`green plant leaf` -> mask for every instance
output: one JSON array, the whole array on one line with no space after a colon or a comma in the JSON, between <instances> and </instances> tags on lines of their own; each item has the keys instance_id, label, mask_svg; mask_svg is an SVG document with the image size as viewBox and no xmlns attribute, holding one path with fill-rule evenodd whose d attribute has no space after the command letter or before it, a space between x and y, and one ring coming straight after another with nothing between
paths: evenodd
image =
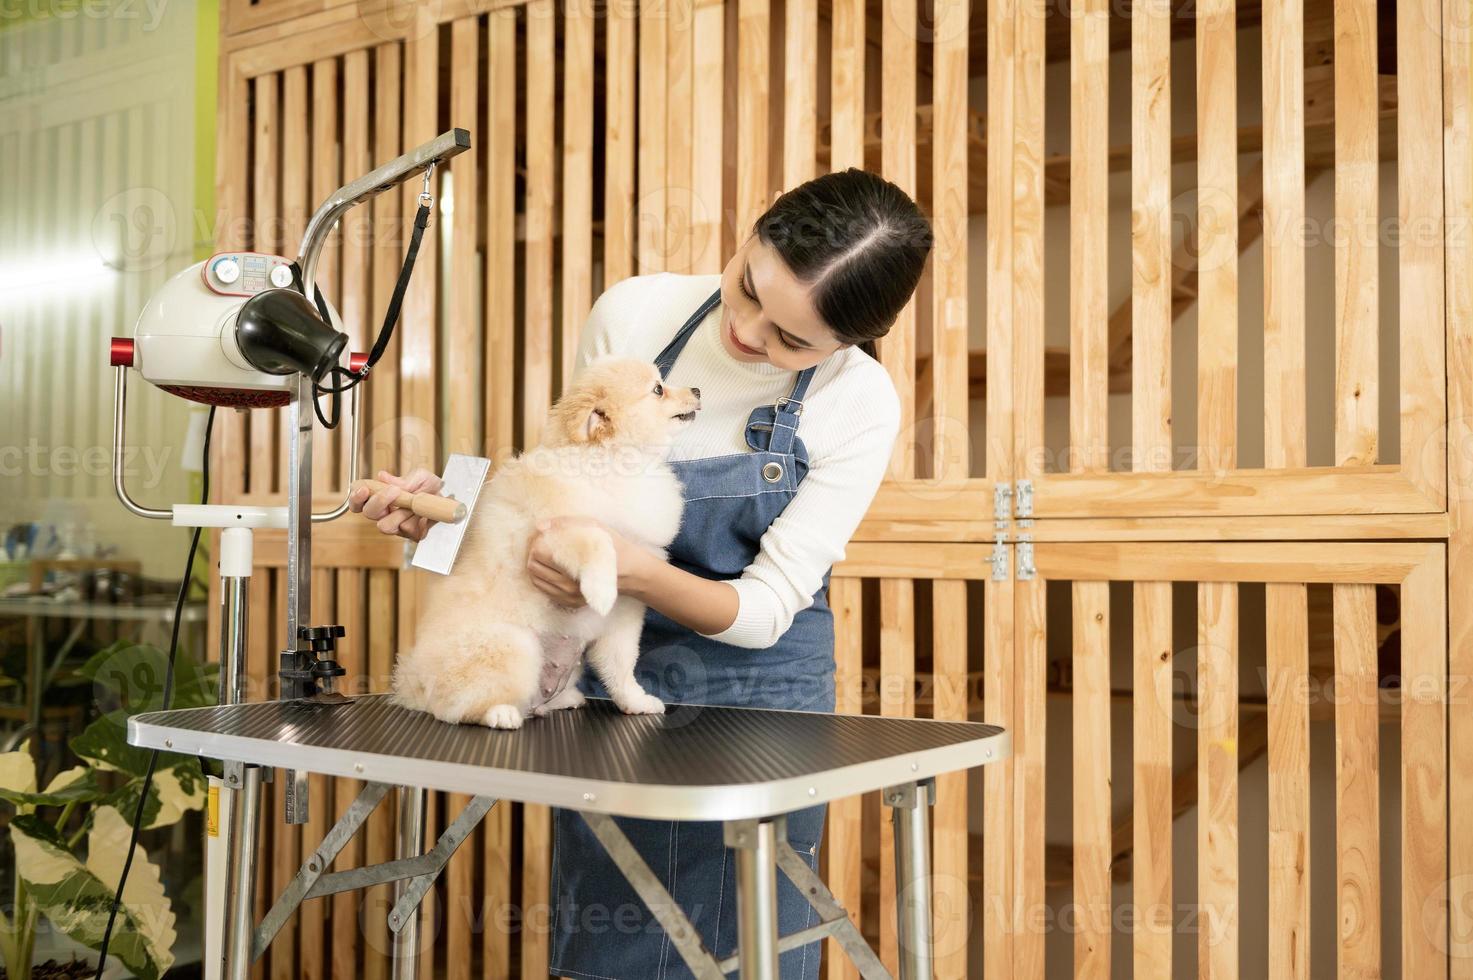
<instances>
[{"instance_id":1,"label":"green plant leaf","mask_svg":"<svg viewBox=\"0 0 1473 980\"><path fill-rule=\"evenodd\" d=\"M7 792L22 794L30 794L35 792L37 788L35 765L30 752L30 743L28 739L19 750L7 753L0 753L0 794Z\"/></svg>"},{"instance_id":2,"label":"green plant leaf","mask_svg":"<svg viewBox=\"0 0 1473 980\"><path fill-rule=\"evenodd\" d=\"M89 857L85 866L66 848L52 829L36 818L17 818L11 825L17 872L26 885L30 900L56 927L87 947L97 949L101 944L119 874L128 851L130 827L115 809L99 806L89 841ZM172 947L176 939L174 914L161 883L160 872L141 847L137 848L108 951L143 980L157 980L173 963Z\"/></svg>"},{"instance_id":3,"label":"green plant leaf","mask_svg":"<svg viewBox=\"0 0 1473 980\"><path fill-rule=\"evenodd\" d=\"M167 652L151 645L121 640L95 654L77 670L79 674L89 679L99 688L114 693L129 714L162 709L168 659ZM176 655L171 709L213 705L218 703L216 684L218 665L202 664L182 648Z\"/></svg>"},{"instance_id":4,"label":"green plant leaf","mask_svg":"<svg viewBox=\"0 0 1473 980\"><path fill-rule=\"evenodd\" d=\"M151 749L134 746L128 743L126 737L128 714L121 710L108 713L96 719L79 735L70 740L70 747L76 755L100 769L118 771L134 777L142 777L147 769ZM198 767L194 757L170 752L160 752L156 769L171 768L187 762Z\"/></svg>"},{"instance_id":5,"label":"green plant leaf","mask_svg":"<svg viewBox=\"0 0 1473 980\"><path fill-rule=\"evenodd\" d=\"M88 802L101 798L104 794L96 779L95 771L85 766L79 766L59 774L43 791L26 793L10 789L0 784L0 798L20 806L32 807L41 806L63 806L69 803Z\"/></svg>"}]
</instances>

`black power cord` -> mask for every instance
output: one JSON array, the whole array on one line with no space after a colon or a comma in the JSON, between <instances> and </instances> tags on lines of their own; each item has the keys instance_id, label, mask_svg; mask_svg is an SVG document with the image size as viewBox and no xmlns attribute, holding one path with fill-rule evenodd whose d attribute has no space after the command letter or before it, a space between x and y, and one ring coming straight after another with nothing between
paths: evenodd
<instances>
[{"instance_id":1,"label":"black power cord","mask_svg":"<svg viewBox=\"0 0 1473 980\"><path fill-rule=\"evenodd\" d=\"M133 820L130 840L99 951L99 960L94 980L101 980L106 964L110 941L124 890L140 835L142 822L160 750L154 749L150 754ZM172 696L175 666L182 616L182 609L192 578L193 565L201 534L202 528L194 527L193 533L175 605L169 650L163 687L162 710L168 710ZM208 504L210 446L215 410L212 405L207 418L203 449L201 504Z\"/></svg>"}]
</instances>

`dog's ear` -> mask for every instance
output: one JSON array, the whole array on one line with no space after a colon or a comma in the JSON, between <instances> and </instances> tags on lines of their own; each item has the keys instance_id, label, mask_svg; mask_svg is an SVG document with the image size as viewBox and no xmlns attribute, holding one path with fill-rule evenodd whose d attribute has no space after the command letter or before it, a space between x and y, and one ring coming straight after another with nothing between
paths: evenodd
<instances>
[{"instance_id":1,"label":"dog's ear","mask_svg":"<svg viewBox=\"0 0 1473 980\"><path fill-rule=\"evenodd\" d=\"M611 433L612 427L609 417L603 409L595 405L588 412L579 430L579 441L594 444L601 442Z\"/></svg>"}]
</instances>

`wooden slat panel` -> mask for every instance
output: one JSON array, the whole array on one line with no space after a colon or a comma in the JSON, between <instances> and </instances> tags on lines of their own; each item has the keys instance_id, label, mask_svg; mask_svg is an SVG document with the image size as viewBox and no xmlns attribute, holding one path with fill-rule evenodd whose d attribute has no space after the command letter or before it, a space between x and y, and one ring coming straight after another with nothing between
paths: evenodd
<instances>
[{"instance_id":1,"label":"wooden slat panel","mask_svg":"<svg viewBox=\"0 0 1473 980\"><path fill-rule=\"evenodd\" d=\"M666 76L664 89L665 161L664 185L666 204L659 248L665 270L680 273L689 272L692 224L692 192L691 169L693 106L692 96L693 50L693 0L664 0L666 15Z\"/></svg>"},{"instance_id":2,"label":"wooden slat panel","mask_svg":"<svg viewBox=\"0 0 1473 980\"><path fill-rule=\"evenodd\" d=\"M1046 908L1045 879L1045 816L1047 773L1047 630L1046 581L1037 578L1017 583L1014 590L1015 611L1013 651L1015 657L1013 739L1015 761L1014 836L1014 886L1019 914L1013 941L1013 969L1016 976L1041 976L1045 968L1046 922L1033 911Z\"/></svg>"},{"instance_id":3,"label":"wooden slat panel","mask_svg":"<svg viewBox=\"0 0 1473 980\"><path fill-rule=\"evenodd\" d=\"M702 2L695 8L693 31L694 57L691 178L691 199L692 241L690 269L695 274L719 273L723 267L721 248L725 113L725 15L722 3Z\"/></svg>"},{"instance_id":4,"label":"wooden slat panel","mask_svg":"<svg viewBox=\"0 0 1473 980\"><path fill-rule=\"evenodd\" d=\"M325 952L329 944L325 914L330 905L321 901L302 902L298 915L300 924L300 949L297 975L304 980L319 980L326 975ZM310 798L307 824L302 826L300 860L305 860L324 838L335 817L335 781L314 772L308 779ZM324 568L312 568L311 623L336 623L335 571Z\"/></svg>"},{"instance_id":5,"label":"wooden slat panel","mask_svg":"<svg viewBox=\"0 0 1473 980\"><path fill-rule=\"evenodd\" d=\"M1071 19L1070 110L1070 398L1070 471L1108 470L1108 229L1109 219L1108 126L1101 123L1108 118L1109 10L1106 0L1086 0ZM1080 933L1075 944L1085 941Z\"/></svg>"},{"instance_id":6,"label":"wooden slat panel","mask_svg":"<svg viewBox=\"0 0 1473 980\"><path fill-rule=\"evenodd\" d=\"M306 64L287 67L282 73L281 146L280 172L281 200L279 251L291 258L297 254L309 217L310 167L309 120L309 82ZM276 491L286 493L289 486L288 448L291 436L289 409L281 409L273 413L277 423L279 444Z\"/></svg>"},{"instance_id":7,"label":"wooden slat panel","mask_svg":"<svg viewBox=\"0 0 1473 980\"><path fill-rule=\"evenodd\" d=\"M516 144L516 10L509 8L488 12L488 62L486 97L488 126L486 210L485 325L485 394L486 450L494 460L504 459L515 447L515 360Z\"/></svg>"},{"instance_id":8,"label":"wooden slat panel","mask_svg":"<svg viewBox=\"0 0 1473 980\"><path fill-rule=\"evenodd\" d=\"M299 869L302 827L284 822L286 770L277 768L270 797L262 816L262 824L273 824L269 849L264 843L258 853L271 855L269 874L264 874L258 884L258 892L265 891L268 907L288 885ZM301 969L298 950L301 915L300 909L286 921L269 948L269 969L272 980L297 977ZM274 580L270 608L270 628L285 622L286 574L277 572L272 575ZM274 627L270 632L268 651L274 648L279 641ZM275 679L276 667L268 666L268 677ZM279 697L279 688L273 682L271 695ZM268 653L268 663L275 658Z\"/></svg>"},{"instance_id":9,"label":"wooden slat panel","mask_svg":"<svg viewBox=\"0 0 1473 980\"><path fill-rule=\"evenodd\" d=\"M510 958L514 936L509 928L513 897L511 889L512 882L510 865L514 844L511 821L512 805L504 801L493 807L483 820L483 877L484 899L481 907L484 911L482 954L482 980L511 980Z\"/></svg>"},{"instance_id":10,"label":"wooden slat panel","mask_svg":"<svg viewBox=\"0 0 1473 980\"><path fill-rule=\"evenodd\" d=\"M1137 912L1133 949L1134 976L1141 977L1171 977L1174 920L1172 874L1172 716L1173 692L1172 589L1169 581L1136 582L1133 588L1133 785L1132 896Z\"/></svg>"},{"instance_id":11,"label":"wooden slat panel","mask_svg":"<svg viewBox=\"0 0 1473 980\"><path fill-rule=\"evenodd\" d=\"M1335 458L1338 466L1377 462L1378 324L1377 194L1378 160L1376 3L1372 0L1335 0L1334 98L1335 102L1335 222L1340 231L1336 245L1336 331Z\"/></svg>"},{"instance_id":12,"label":"wooden slat panel","mask_svg":"<svg viewBox=\"0 0 1473 980\"><path fill-rule=\"evenodd\" d=\"M373 381L364 386L368 389L370 426L364 448L368 465L366 473L373 474L382 469L399 471L399 375L400 351L404 343L401 329L396 331L374 371ZM378 161L390 160L401 154L402 93L401 48L396 42L375 48L374 139L374 158ZM399 217L403 203L395 194L384 194L373 200L372 308L377 311L386 310L393 292L402 256L395 236L387 233L387 229L404 226Z\"/></svg>"},{"instance_id":13,"label":"wooden slat panel","mask_svg":"<svg viewBox=\"0 0 1473 980\"><path fill-rule=\"evenodd\" d=\"M1172 311L1170 254L1172 245L1171 223L1170 8L1160 3L1134 7L1131 19L1132 123L1132 401L1133 469L1139 472L1170 470L1171 466L1171 333Z\"/></svg>"},{"instance_id":14,"label":"wooden slat panel","mask_svg":"<svg viewBox=\"0 0 1473 980\"><path fill-rule=\"evenodd\" d=\"M634 203L635 99L635 7L625 4L611 4L606 12L605 72L606 92L604 148L604 289L634 273L635 248Z\"/></svg>"},{"instance_id":15,"label":"wooden slat panel","mask_svg":"<svg viewBox=\"0 0 1473 980\"><path fill-rule=\"evenodd\" d=\"M986 428L993 433L1012 433L1014 425L1012 278L1013 256L1012 200L1014 119L1015 0L988 0L986 18L986 203L989 219L986 224L987 349ZM1014 933L1017 926L1013 802L1018 764L1016 756L1000 765L983 767L983 901L982 932L985 980L1014 977ZM1014 581L984 581L985 720L1011 729L1014 717ZM985 472L990 481L1012 481L1015 455L1006 440L1002 451L985 453Z\"/></svg>"},{"instance_id":16,"label":"wooden slat panel","mask_svg":"<svg viewBox=\"0 0 1473 980\"><path fill-rule=\"evenodd\" d=\"M555 44L555 12L551 0L535 0L527 5L526 154L525 318L524 323L523 446L533 446L539 442L545 417L552 399L553 219L555 203L555 140L554 136L556 51Z\"/></svg>"},{"instance_id":17,"label":"wooden slat panel","mask_svg":"<svg viewBox=\"0 0 1473 980\"><path fill-rule=\"evenodd\" d=\"M829 602L834 614L836 681L835 712L859 715L863 711L862 682L863 648L862 581L856 578L834 577L830 581ZM861 923L862 901L861 875L862 799L856 796L834 801L829 805L826 836L827 886L857 927ZM859 973L835 939L825 941L826 980L856 980Z\"/></svg>"},{"instance_id":18,"label":"wooden slat panel","mask_svg":"<svg viewBox=\"0 0 1473 980\"><path fill-rule=\"evenodd\" d=\"M1310 791L1309 704L1306 687L1309 678L1307 588L1298 582L1266 585L1268 715L1269 843L1269 968L1271 980L1306 980L1310 975Z\"/></svg>"},{"instance_id":19,"label":"wooden slat panel","mask_svg":"<svg viewBox=\"0 0 1473 980\"><path fill-rule=\"evenodd\" d=\"M366 692L371 673L368 645L372 636L365 601L366 572L361 569L342 569L337 572L337 614L346 631L339 658L347 673L342 680L342 690L353 696ZM364 975L360 968L358 952L364 945L358 912L364 893L353 892L336 894L331 900L332 928L329 967L332 980L358 980ZM359 833L340 853L333 865L333 870L346 870L363 865L367 834ZM335 818L342 815L362 788L362 780L335 779ZM355 71L355 58L350 54L345 60L345 79L350 91ZM357 62L366 68L366 59L360 51ZM351 111L353 101L345 99L345 109ZM350 158L345 149L345 165Z\"/></svg>"},{"instance_id":20,"label":"wooden slat panel","mask_svg":"<svg viewBox=\"0 0 1473 980\"><path fill-rule=\"evenodd\" d=\"M1434 549L1430 559L1410 574L1400 587L1402 636L1401 769L1401 976L1406 977L1445 977L1449 969L1448 914L1448 736L1447 732L1448 660L1445 590L1446 561L1441 549ZM1459 755L1468 752L1467 744L1459 745ZM1467 934L1454 934L1465 942Z\"/></svg>"},{"instance_id":21,"label":"wooden slat panel","mask_svg":"<svg viewBox=\"0 0 1473 980\"><path fill-rule=\"evenodd\" d=\"M1079 919L1074 939L1074 977L1079 978L1109 978L1112 933L1111 868L1113 853L1111 803L1110 654L1109 586L1108 582L1074 582L1073 587L1073 829L1074 905Z\"/></svg>"},{"instance_id":22,"label":"wooden slat panel","mask_svg":"<svg viewBox=\"0 0 1473 980\"><path fill-rule=\"evenodd\" d=\"M816 172L817 82L818 14L817 0L786 0L784 40L785 47L784 68L783 190L789 189L812 178Z\"/></svg>"},{"instance_id":23,"label":"wooden slat panel","mask_svg":"<svg viewBox=\"0 0 1473 980\"><path fill-rule=\"evenodd\" d=\"M1043 0L1018 0L1014 43L1018 54L1013 82L1014 108L1012 215L1014 255L1012 305L1014 336L1013 396L1015 403L1013 450L1018 455L1016 476L1036 478L1043 470L1044 424L1044 334L1045 330L1044 161L1046 27L1047 7ZM1021 951L1016 963L1019 970L1042 969L1042 947L1030 941L1026 955ZM1028 879L1020 867L1019 882L1028 887Z\"/></svg>"},{"instance_id":24,"label":"wooden slat panel","mask_svg":"<svg viewBox=\"0 0 1473 980\"><path fill-rule=\"evenodd\" d=\"M770 15L769 0L736 0L738 14L737 129L736 242L738 248L745 241L755 220L767 206L769 190L768 164L769 74Z\"/></svg>"},{"instance_id":25,"label":"wooden slat panel","mask_svg":"<svg viewBox=\"0 0 1473 980\"><path fill-rule=\"evenodd\" d=\"M1235 0L1202 0L1196 21L1197 47L1197 91L1198 182L1197 200L1198 282L1198 469L1208 473L1236 468L1238 305L1238 258L1236 28Z\"/></svg>"},{"instance_id":26,"label":"wooden slat panel","mask_svg":"<svg viewBox=\"0 0 1473 980\"><path fill-rule=\"evenodd\" d=\"M1338 948L1337 965L1340 977L1378 976L1381 964L1379 815L1378 677L1374 586L1367 584L1334 585L1334 649L1337 702L1335 716L1336 771L1336 912Z\"/></svg>"},{"instance_id":27,"label":"wooden slat panel","mask_svg":"<svg viewBox=\"0 0 1473 980\"><path fill-rule=\"evenodd\" d=\"M543 980L547 977L550 942L550 916L545 910L549 909L551 830L550 808L542 805L526 804L523 808L521 902L526 911L520 938L521 980Z\"/></svg>"},{"instance_id":28,"label":"wooden slat panel","mask_svg":"<svg viewBox=\"0 0 1473 980\"><path fill-rule=\"evenodd\" d=\"M634 232L638 243L637 270L642 273L665 270L665 235L667 207L666 166L666 95L668 8L666 4L652 2L639 5L639 117L637 163L638 185Z\"/></svg>"},{"instance_id":29,"label":"wooden slat panel","mask_svg":"<svg viewBox=\"0 0 1473 980\"><path fill-rule=\"evenodd\" d=\"M474 921L483 919L474 903L475 883L481 851L474 833L464 841L451 858L445 873L446 879L445 905L446 973L447 980L470 980L472 973L472 932ZM448 794L448 808L443 821L448 824L473 800L470 795Z\"/></svg>"},{"instance_id":30,"label":"wooden slat panel","mask_svg":"<svg viewBox=\"0 0 1473 980\"><path fill-rule=\"evenodd\" d=\"M1218 980L1238 977L1239 908L1238 893L1238 590L1235 583L1203 582L1198 585L1198 825L1197 844L1199 900L1203 926L1198 932L1198 976Z\"/></svg>"},{"instance_id":31,"label":"wooden slat panel","mask_svg":"<svg viewBox=\"0 0 1473 980\"><path fill-rule=\"evenodd\" d=\"M564 20L562 111L562 175L561 364L558 390L565 390L570 380L578 346L579 335L593 301L592 264L594 43L594 16L592 7L576 3L567 5Z\"/></svg>"},{"instance_id":32,"label":"wooden slat panel","mask_svg":"<svg viewBox=\"0 0 1473 980\"><path fill-rule=\"evenodd\" d=\"M1473 75L1473 46L1464 10L1455 4L1442 4L1444 75L1445 203L1447 227L1473 227ZM1451 235L1446 244L1448 446L1467 446L1473 438L1473 290L1473 237ZM1450 836L1449 877L1457 884L1448 904L1447 934L1458 939L1450 971L1453 980L1473 980L1473 948L1468 944L1473 935L1473 836L1465 833ZM1467 493L1473 473L1465 453L1450 455L1449 508L1452 529L1447 558L1450 581L1458 583L1473 581L1473 495ZM1449 602L1449 677L1473 677L1473 602ZM1450 812L1473 813L1473 753L1462 749L1449 758ZM1473 699L1462 697L1448 704L1448 739L1452 746L1473 746Z\"/></svg>"},{"instance_id":33,"label":"wooden slat panel","mask_svg":"<svg viewBox=\"0 0 1473 980\"><path fill-rule=\"evenodd\" d=\"M477 394L482 389L482 363L480 315L477 305L477 243L480 195L476 152L465 152L449 162L455 206L451 220L450 273L447 292L447 341L454 355L446 358L443 378L449 388L451 403L457 407L447 415L445 434L448 452L478 453L484 441ZM469 126L478 118L479 84L479 17L466 17L453 22L451 32L450 120L454 126ZM452 934L450 940L453 947L457 937Z\"/></svg>"},{"instance_id":34,"label":"wooden slat panel","mask_svg":"<svg viewBox=\"0 0 1473 980\"><path fill-rule=\"evenodd\" d=\"M916 193L916 136L917 0L892 0L882 5L881 47L882 51L882 130L881 171L884 177L912 196ZM915 345L916 311L914 298L910 299L886 335L877 345L880 360L889 374L901 401L900 438L896 439L892 455L891 474L909 478L915 474Z\"/></svg>"},{"instance_id":35,"label":"wooden slat panel","mask_svg":"<svg viewBox=\"0 0 1473 980\"><path fill-rule=\"evenodd\" d=\"M1039 544L1035 549L1035 563L1040 575L1047 578L1138 579L1153 577L1163 580L1237 582L1280 582L1397 583L1426 559L1433 545L1413 542L1384 542L1371 548L1356 542L1278 542L1270 549L1238 542L1166 543L1162 542Z\"/></svg>"},{"instance_id":36,"label":"wooden slat panel","mask_svg":"<svg viewBox=\"0 0 1473 980\"><path fill-rule=\"evenodd\" d=\"M277 640L272 628L274 624L272 595L273 581L279 575L262 570L251 577L248 584L248 659L247 672L250 688L248 700L265 699L276 695L277 689L274 680L277 668L274 651ZM260 921L268 909L271 889L265 885L272 880L265 856L274 852L282 825L276 789L281 784L279 779L272 783L262 785L257 852L260 869L254 905L255 921ZM270 950L256 961L251 967L251 980L263 980L274 951Z\"/></svg>"},{"instance_id":37,"label":"wooden slat panel","mask_svg":"<svg viewBox=\"0 0 1473 980\"><path fill-rule=\"evenodd\" d=\"M1263 111L1264 227L1270 230L1263 238L1264 266L1264 463L1271 468L1306 466L1307 459L1305 380L1305 250L1302 241L1281 231L1302 227L1305 217L1303 0L1267 0L1263 7L1263 35L1264 54Z\"/></svg>"},{"instance_id":38,"label":"wooden slat panel","mask_svg":"<svg viewBox=\"0 0 1473 980\"><path fill-rule=\"evenodd\" d=\"M832 39L830 79L831 133L830 138L831 170L836 172L851 167L864 167L864 120L865 0L832 0Z\"/></svg>"},{"instance_id":39,"label":"wooden slat panel","mask_svg":"<svg viewBox=\"0 0 1473 980\"><path fill-rule=\"evenodd\" d=\"M1397 168L1400 236L1396 242L1399 273L1400 458L1435 505L1446 498L1445 454L1440 451L1447 417L1445 386L1440 381L1446 376L1445 333L1445 242L1467 240L1467 226L1444 224L1444 185L1431 176L1443 171L1444 83L1440 22L1444 5L1436 0L1408 0L1397 6L1396 39ZM1453 3L1462 20L1455 32L1467 48L1470 14L1465 4Z\"/></svg>"},{"instance_id":40,"label":"wooden slat panel","mask_svg":"<svg viewBox=\"0 0 1473 980\"><path fill-rule=\"evenodd\" d=\"M968 57L969 5L958 0L944 0L936 4L934 56L934 100L932 146L932 222L936 245L933 260L932 359L933 473L941 481L966 480L970 471L968 363Z\"/></svg>"},{"instance_id":41,"label":"wooden slat panel","mask_svg":"<svg viewBox=\"0 0 1473 980\"><path fill-rule=\"evenodd\" d=\"M310 198L304 203L304 213L308 218L319 202L325 201L342 183L338 139L338 62L334 57L313 62L311 74L311 171ZM314 422L313 469L313 485L316 492L341 488L337 480L341 432L329 430ZM326 300L342 313L339 265L341 238L341 225L338 233L330 234L323 247L315 277L317 288Z\"/></svg>"},{"instance_id":42,"label":"wooden slat panel","mask_svg":"<svg viewBox=\"0 0 1473 980\"><path fill-rule=\"evenodd\" d=\"M370 235L369 208L359 207L349 211L342 219L343 259L342 286L340 311L350 338L351 350L367 351L378 332L378 324L369 322L376 312L371 302ZM370 147L371 94L369 76L369 51L359 50L345 55L343 65L343 172L348 175L368 173L374 165ZM345 486L348 480L349 452L345 447L339 462L338 485ZM367 403L360 389L359 412L367 412Z\"/></svg>"},{"instance_id":43,"label":"wooden slat panel","mask_svg":"<svg viewBox=\"0 0 1473 980\"><path fill-rule=\"evenodd\" d=\"M396 647L396 575L393 571L376 569L368 572L368 667L369 692L387 691ZM386 917L392 904L392 885L378 885L366 890L363 899L363 926L364 980L383 980L389 973L391 943ZM395 808L391 799L375 810L366 824L365 858L370 865L393 860L395 851Z\"/></svg>"},{"instance_id":44,"label":"wooden slat panel","mask_svg":"<svg viewBox=\"0 0 1473 980\"><path fill-rule=\"evenodd\" d=\"M405 295L402 320L396 332L401 339L400 358L401 466L405 472L416 467L438 468L437 384L438 330L439 235L426 234L422 242L413 276ZM440 31L430 8L418 6L415 10L415 30L404 46L404 85L403 140L406 148L417 146L438 135ZM409 180L403 186L400 198L405 227L418 208L418 196L423 188L423 180ZM432 179L431 190L439 201L439 177ZM397 261L402 259L402 242L395 242Z\"/></svg>"},{"instance_id":45,"label":"wooden slat panel","mask_svg":"<svg viewBox=\"0 0 1473 980\"><path fill-rule=\"evenodd\" d=\"M1003 763L983 767L983 854L982 907L988 911L981 917L985 979L1013 977L1013 937L1016 924L1013 830L1017 762L1016 755ZM1012 730L1015 713L1013 640L1015 584L1012 580L1000 581L984 580L984 688L985 721Z\"/></svg>"},{"instance_id":46,"label":"wooden slat panel","mask_svg":"<svg viewBox=\"0 0 1473 980\"><path fill-rule=\"evenodd\" d=\"M936 874L933 895L933 939L934 967L937 977L966 977L968 969L968 940L971 929L969 894L968 773L956 771L937 778L933 839L933 862ZM936 690L933 718L960 721L968 720L968 645L967 582L953 579L938 579L933 582L933 662Z\"/></svg>"},{"instance_id":47,"label":"wooden slat panel","mask_svg":"<svg viewBox=\"0 0 1473 980\"><path fill-rule=\"evenodd\" d=\"M414 274L405 295L403 318L398 333L402 341L400 350L401 466L404 471L419 467L438 468L437 390L439 263L438 235L424 236ZM440 87L440 30L433 10L418 6L413 14L414 30L404 45L404 86L403 139L406 147L418 146L437 135ZM397 624L401 650L413 641L424 580L418 575L399 575L399 616ZM437 899L433 890L424 899L418 912L421 941L420 971L424 976L435 976L436 947L433 938ZM423 181L409 180L403 185L400 206L406 218L416 212ZM426 806L425 834L437 832L437 796L431 793ZM439 201L439 177L431 181L431 190Z\"/></svg>"},{"instance_id":48,"label":"wooden slat panel","mask_svg":"<svg viewBox=\"0 0 1473 980\"><path fill-rule=\"evenodd\" d=\"M914 692L915 667L914 606L914 583L912 579L887 577L880 580L880 658L881 682L879 690L880 715L888 717L913 717L915 713ZM899 949L896 924L893 810L888 806L881 806L880 833L880 958L892 974L897 974Z\"/></svg>"},{"instance_id":49,"label":"wooden slat panel","mask_svg":"<svg viewBox=\"0 0 1473 980\"><path fill-rule=\"evenodd\" d=\"M280 190L278 171L280 159L280 137L279 75L267 73L254 80L254 121L253 194L254 246L258 251L275 252L280 246ZM249 414L250 463L247 472L246 490L270 493L275 490L277 412L257 411Z\"/></svg>"}]
</instances>

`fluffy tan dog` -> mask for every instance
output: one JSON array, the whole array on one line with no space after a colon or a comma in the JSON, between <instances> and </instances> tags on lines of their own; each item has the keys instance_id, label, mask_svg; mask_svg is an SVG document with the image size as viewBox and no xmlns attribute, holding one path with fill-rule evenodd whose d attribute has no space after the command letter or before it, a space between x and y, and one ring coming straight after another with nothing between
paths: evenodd
<instances>
[{"instance_id":1,"label":"fluffy tan dog","mask_svg":"<svg viewBox=\"0 0 1473 980\"><path fill-rule=\"evenodd\" d=\"M683 506L680 484L666 461L672 438L699 408L699 390L665 386L655 365L640 360L607 358L592 363L549 414L543 444L500 467L481 493L451 576L431 576L413 648L400 654L392 682L396 701L448 721L518 729L527 714L583 705L584 699L576 687L582 651L615 702L626 713L663 713L664 703L641 688L633 677L645 609L641 602L618 594L613 540L601 527L567 526L549 532L554 563L577 581L588 605L576 610L564 609L535 588L526 569L529 542L539 520L572 516L591 517L637 544L662 552L676 536Z\"/></svg>"}]
</instances>

